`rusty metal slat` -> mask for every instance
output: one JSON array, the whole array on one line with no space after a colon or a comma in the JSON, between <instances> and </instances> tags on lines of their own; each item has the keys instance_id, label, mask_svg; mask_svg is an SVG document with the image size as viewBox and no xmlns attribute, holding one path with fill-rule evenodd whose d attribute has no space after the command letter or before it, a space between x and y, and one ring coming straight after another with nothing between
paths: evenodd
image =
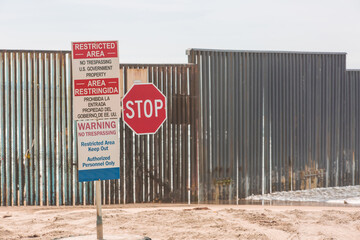
<instances>
[{"instance_id":1,"label":"rusty metal slat","mask_svg":"<svg viewBox=\"0 0 360 240\"><path fill-rule=\"evenodd\" d=\"M50 160L51 156L50 147L51 143L50 136L50 87L49 64L49 55L45 53L44 58L44 106L45 110L44 115L44 123L43 128L45 128L44 141L45 148L45 152L44 156L45 158L44 163L45 173L44 178L45 186L44 197L44 201L47 206L51 204L51 169Z\"/></svg>"},{"instance_id":2,"label":"rusty metal slat","mask_svg":"<svg viewBox=\"0 0 360 240\"><path fill-rule=\"evenodd\" d=\"M167 120L163 123L162 130L162 139L163 139L162 143L163 155L162 154L164 166L163 167L163 183L164 187L163 189L164 193L163 194L163 198L165 202L171 202L171 194L170 179L171 175L170 170L170 163L169 159L170 155L169 148L169 141L170 143L169 136L169 120L167 117ZM168 94L169 86L169 74L170 76L169 68L171 67L166 67L164 68L163 68L162 89L163 94L166 96L167 101L166 105L167 111L167 116L169 116L169 98Z\"/></svg>"},{"instance_id":3,"label":"rusty metal slat","mask_svg":"<svg viewBox=\"0 0 360 240\"><path fill-rule=\"evenodd\" d=\"M187 94L186 89L186 82L187 78L186 69L187 68L181 67L181 71L180 85L181 107L181 118L180 123L181 137L180 142L181 140L181 148L182 170L182 177L181 181L182 185L181 184L182 192L182 202L185 202L187 198L187 166L188 166L187 161L187 142L186 119L186 98Z\"/></svg>"},{"instance_id":4,"label":"rusty metal slat","mask_svg":"<svg viewBox=\"0 0 360 240\"><path fill-rule=\"evenodd\" d=\"M124 205L126 202L126 164L125 145L125 123L124 123L122 118L120 120L119 127L119 131L120 155L120 197L119 201L123 203Z\"/></svg>"},{"instance_id":5,"label":"rusty metal slat","mask_svg":"<svg viewBox=\"0 0 360 240\"><path fill-rule=\"evenodd\" d=\"M56 85L55 89L56 102L55 100L56 116L56 137L55 141L56 147L55 146L56 152L56 157L55 161L56 165L55 169L56 175L56 204L57 206L62 205L63 201L62 200L62 192L61 187L62 183L61 178L61 157L62 153L61 142L61 124L60 120L61 116L60 117L61 111L61 81L63 61L62 55L58 54L56 55L55 68L55 85Z\"/></svg>"},{"instance_id":6,"label":"rusty metal slat","mask_svg":"<svg viewBox=\"0 0 360 240\"><path fill-rule=\"evenodd\" d=\"M157 133L153 135L153 169L154 167L153 173L154 171L153 178L153 182L154 188L153 186L154 196L153 201L157 202L160 201L160 191L161 187L159 183L160 175L160 167L161 169L160 156L159 145L160 139L158 133ZM156 70L155 74L153 76L153 82L157 87L159 80L159 67L157 67Z\"/></svg>"},{"instance_id":7,"label":"rusty metal slat","mask_svg":"<svg viewBox=\"0 0 360 240\"><path fill-rule=\"evenodd\" d=\"M56 165L55 161L56 157L56 150L55 152L56 147L56 143L55 138L56 140L56 135L55 133L56 129L55 110L56 112L55 104L56 100L55 91L55 64L56 58L54 54L50 54L49 65L49 70L50 78L49 82L50 94L50 113L48 116L50 120L50 139L48 143L51 145L50 148L50 160L51 164L50 175L50 191L51 193L49 197L50 199L50 205L55 205L56 203L56 190L55 173Z\"/></svg>"},{"instance_id":8,"label":"rusty metal slat","mask_svg":"<svg viewBox=\"0 0 360 240\"><path fill-rule=\"evenodd\" d=\"M1 167L0 172L1 176L0 183L0 206L6 206L6 159L5 150L6 152L5 145L5 124L4 120L5 112L5 108L3 107L0 110L0 165ZM4 53L0 52L0 106L4 106L5 106L4 93L5 87L5 83L3 82L7 79L5 79L4 68Z\"/></svg>"}]
</instances>

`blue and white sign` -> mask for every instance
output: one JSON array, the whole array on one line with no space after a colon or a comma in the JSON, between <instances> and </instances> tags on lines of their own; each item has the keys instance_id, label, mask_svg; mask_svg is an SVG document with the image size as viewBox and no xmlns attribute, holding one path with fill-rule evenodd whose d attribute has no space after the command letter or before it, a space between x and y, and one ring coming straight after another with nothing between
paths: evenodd
<instances>
[{"instance_id":1,"label":"blue and white sign","mask_svg":"<svg viewBox=\"0 0 360 240\"><path fill-rule=\"evenodd\" d=\"M120 177L119 145L118 134L118 119L111 119L107 120L101 120L79 121L77 123L78 145L78 164L79 182L89 181L106 180L119 179Z\"/></svg>"}]
</instances>

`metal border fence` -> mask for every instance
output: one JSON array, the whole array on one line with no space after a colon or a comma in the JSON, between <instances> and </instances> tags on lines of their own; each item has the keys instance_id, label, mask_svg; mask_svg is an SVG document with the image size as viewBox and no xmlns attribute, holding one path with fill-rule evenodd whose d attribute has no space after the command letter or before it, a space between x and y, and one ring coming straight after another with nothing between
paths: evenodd
<instances>
[{"instance_id":1,"label":"metal border fence","mask_svg":"<svg viewBox=\"0 0 360 240\"><path fill-rule=\"evenodd\" d=\"M94 204L94 186L92 182L78 183L77 178L77 150L76 125L72 118L71 51L28 51L0 50L0 175L0 196L1 205L59 205ZM171 64L165 65L147 64L143 65L121 64L124 90L126 90L126 71L130 68L148 68L148 81L154 83L168 97L168 119L158 133L152 136L135 136L120 119L120 145L121 179L117 180L102 181L102 197L104 204L146 202L188 202L196 197L197 121L196 106L197 87L194 81L196 66L192 64Z\"/></svg>"},{"instance_id":2,"label":"metal border fence","mask_svg":"<svg viewBox=\"0 0 360 240\"><path fill-rule=\"evenodd\" d=\"M124 93L127 89L127 69L147 69L149 82L153 82L167 97L168 118L157 134L150 136L136 136L121 120L119 129L121 174L119 180L102 181L102 199L104 204L155 202L237 203L239 199L254 194L262 194L276 191L291 190L359 184L359 114L360 70L345 71L346 53L339 53L271 52L188 49L189 64L120 64ZM0 50L0 201L2 206L15 205L59 205L94 204L94 187L92 182L82 183L77 182L77 150L76 125L72 118L71 51L60 51Z\"/></svg>"},{"instance_id":3,"label":"metal border fence","mask_svg":"<svg viewBox=\"0 0 360 240\"><path fill-rule=\"evenodd\" d=\"M283 191L354 184L359 181L349 182L343 175L350 174L352 179L358 179L358 173L354 166L352 172L344 171L351 166L341 158L341 148L348 140L341 129L349 129L347 123L349 111L344 108L344 101L350 88L345 84L345 53L270 52L254 51L238 51L195 49L188 49L189 63L197 64L199 68L200 90L200 130L199 197L200 202L232 203L251 194L262 194L274 191ZM359 165L359 158L353 158L351 165ZM353 153L354 149L345 150Z\"/></svg>"},{"instance_id":4,"label":"metal border fence","mask_svg":"<svg viewBox=\"0 0 360 240\"><path fill-rule=\"evenodd\" d=\"M340 149L340 163L338 173L343 185L356 185L360 183L359 168L360 164L358 159L360 159L360 151L359 147L360 141L359 136L360 138L360 105L358 104L360 100L360 70L346 70L346 81L342 82L341 89L341 93L343 97L343 105L341 109L341 119L340 140L341 144Z\"/></svg>"}]
</instances>

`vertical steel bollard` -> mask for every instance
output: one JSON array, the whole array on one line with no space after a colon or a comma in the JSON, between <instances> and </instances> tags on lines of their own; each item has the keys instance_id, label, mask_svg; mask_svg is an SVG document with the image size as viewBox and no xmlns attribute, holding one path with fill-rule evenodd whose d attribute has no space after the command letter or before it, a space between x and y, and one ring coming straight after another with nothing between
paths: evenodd
<instances>
[{"instance_id":1,"label":"vertical steel bollard","mask_svg":"<svg viewBox=\"0 0 360 240\"><path fill-rule=\"evenodd\" d=\"M97 231L97 239L99 240L103 240L103 229L102 218L101 201L101 181L99 180L97 181L96 182L96 199L97 217L96 225Z\"/></svg>"}]
</instances>

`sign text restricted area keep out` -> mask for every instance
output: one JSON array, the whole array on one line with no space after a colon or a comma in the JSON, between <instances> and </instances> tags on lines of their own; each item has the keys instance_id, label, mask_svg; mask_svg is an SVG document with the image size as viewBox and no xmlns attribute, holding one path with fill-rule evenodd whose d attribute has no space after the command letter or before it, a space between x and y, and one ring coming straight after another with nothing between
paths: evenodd
<instances>
[{"instance_id":1,"label":"sign text restricted area keep out","mask_svg":"<svg viewBox=\"0 0 360 240\"><path fill-rule=\"evenodd\" d=\"M117 41L104 41L100 42L72 42L72 59L73 89L74 105L73 103L74 119L77 120L102 119L116 118L120 118L120 100L119 79L120 75L118 55L118 45Z\"/></svg>"},{"instance_id":2,"label":"sign text restricted area keep out","mask_svg":"<svg viewBox=\"0 0 360 240\"><path fill-rule=\"evenodd\" d=\"M119 143L118 136L118 119L111 119L107 120L77 121L78 152L79 182L88 181L120 179Z\"/></svg>"}]
</instances>

